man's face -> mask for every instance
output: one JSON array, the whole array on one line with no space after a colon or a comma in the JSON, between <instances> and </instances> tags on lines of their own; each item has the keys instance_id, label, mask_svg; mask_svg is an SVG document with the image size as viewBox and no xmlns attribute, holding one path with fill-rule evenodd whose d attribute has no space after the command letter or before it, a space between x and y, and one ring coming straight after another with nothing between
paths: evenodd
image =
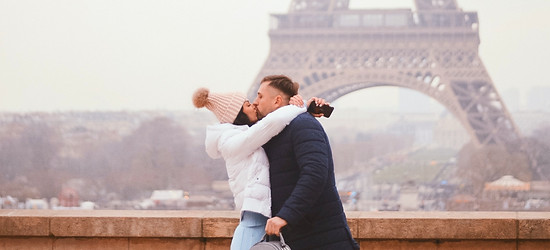
<instances>
[{"instance_id":1,"label":"man's face","mask_svg":"<svg viewBox=\"0 0 550 250\"><path fill-rule=\"evenodd\" d=\"M269 82L262 82L258 90L257 97L252 104L257 107L257 111L258 119L261 119L267 115L281 106L280 100L282 99L280 95L278 90L270 86L269 87Z\"/></svg>"}]
</instances>

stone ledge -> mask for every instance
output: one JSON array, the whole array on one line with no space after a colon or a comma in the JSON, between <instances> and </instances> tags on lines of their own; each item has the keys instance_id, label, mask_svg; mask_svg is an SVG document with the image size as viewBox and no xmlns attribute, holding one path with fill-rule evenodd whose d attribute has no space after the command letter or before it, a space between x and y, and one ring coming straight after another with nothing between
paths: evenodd
<instances>
[{"instance_id":1,"label":"stone ledge","mask_svg":"<svg viewBox=\"0 0 550 250\"><path fill-rule=\"evenodd\" d=\"M231 238L239 219L239 213L235 211L210 211L114 210L0 210L0 237L19 237L90 238L216 238L223 239ZM550 212L347 212L348 220L353 237L359 240L384 240L390 242L396 240L492 240L512 242L530 240L550 240Z\"/></svg>"},{"instance_id":2,"label":"stone ledge","mask_svg":"<svg viewBox=\"0 0 550 250\"><path fill-rule=\"evenodd\" d=\"M504 240L508 239L513 240L517 239L517 225L518 221L516 212L366 212L361 214L357 217L359 233L357 238L366 239L454 239L485 240L495 239Z\"/></svg>"},{"instance_id":3,"label":"stone ledge","mask_svg":"<svg viewBox=\"0 0 550 250\"><path fill-rule=\"evenodd\" d=\"M50 219L50 233L56 237L187 237L191 238L198 237L202 237L202 223L205 213L193 211L189 212L177 211L104 211L99 210L95 211L70 211L70 213L64 213L67 211L56 211L57 214Z\"/></svg>"},{"instance_id":4,"label":"stone ledge","mask_svg":"<svg viewBox=\"0 0 550 250\"><path fill-rule=\"evenodd\" d=\"M527 239L550 240L550 212L524 212L522 213L518 213L518 239Z\"/></svg>"},{"instance_id":5,"label":"stone ledge","mask_svg":"<svg viewBox=\"0 0 550 250\"><path fill-rule=\"evenodd\" d=\"M33 210L0 210L0 236L48 236L50 232L49 224L50 216L47 210L43 212L38 213Z\"/></svg>"}]
</instances>

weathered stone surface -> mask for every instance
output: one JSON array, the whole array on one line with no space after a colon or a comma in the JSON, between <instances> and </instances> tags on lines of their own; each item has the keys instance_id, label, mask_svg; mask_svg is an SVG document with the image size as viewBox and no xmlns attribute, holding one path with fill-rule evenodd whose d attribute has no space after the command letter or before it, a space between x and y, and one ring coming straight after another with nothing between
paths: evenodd
<instances>
[{"instance_id":1,"label":"weathered stone surface","mask_svg":"<svg viewBox=\"0 0 550 250\"><path fill-rule=\"evenodd\" d=\"M524 241L520 240L518 244L518 250L546 250L550 249L550 239L546 239L548 240L536 240Z\"/></svg>"},{"instance_id":2,"label":"weathered stone surface","mask_svg":"<svg viewBox=\"0 0 550 250\"><path fill-rule=\"evenodd\" d=\"M49 236L49 221L48 214L40 213L36 213L37 210L0 210L0 236Z\"/></svg>"},{"instance_id":3,"label":"weathered stone surface","mask_svg":"<svg viewBox=\"0 0 550 250\"><path fill-rule=\"evenodd\" d=\"M99 210L92 211L58 210L0 210L0 250L7 249L161 249L207 249L211 250L228 249L235 229L239 222L239 211L233 211L117 211ZM348 223L354 237L360 244L362 249L550 249L550 212L347 212Z\"/></svg>"},{"instance_id":4,"label":"weathered stone surface","mask_svg":"<svg viewBox=\"0 0 550 250\"><path fill-rule=\"evenodd\" d=\"M512 250L516 249L516 245L517 245L515 240L460 240L458 241L446 241L440 242L437 246L437 250L453 250L458 249L479 250L497 249L500 250Z\"/></svg>"},{"instance_id":5,"label":"weathered stone surface","mask_svg":"<svg viewBox=\"0 0 550 250\"><path fill-rule=\"evenodd\" d=\"M53 248L55 250L127 250L129 247L129 243L127 238L97 238L59 238L54 241Z\"/></svg>"},{"instance_id":6,"label":"weathered stone surface","mask_svg":"<svg viewBox=\"0 0 550 250\"><path fill-rule=\"evenodd\" d=\"M516 242L512 240L504 241L498 240L476 241L463 240L451 241L446 241L426 240L422 241L392 240L365 240L360 242L360 246L362 250L379 250L396 249L419 250L436 250L457 249L480 250L494 249L505 250L511 250L516 249Z\"/></svg>"},{"instance_id":7,"label":"weathered stone surface","mask_svg":"<svg viewBox=\"0 0 550 250\"><path fill-rule=\"evenodd\" d=\"M369 239L516 239L517 235L516 226L516 214L512 212L411 212L365 212L360 215L361 220L358 220L358 238Z\"/></svg>"},{"instance_id":8,"label":"weathered stone surface","mask_svg":"<svg viewBox=\"0 0 550 250\"><path fill-rule=\"evenodd\" d=\"M23 237L19 238L9 237L0 237L0 250L26 250L30 249L37 250L52 250L52 245L53 239L44 237Z\"/></svg>"},{"instance_id":9,"label":"weathered stone surface","mask_svg":"<svg viewBox=\"0 0 550 250\"><path fill-rule=\"evenodd\" d=\"M364 240L359 242L361 250L381 250L396 249L419 250L426 250L437 249L437 245L433 242L420 241L414 242L409 241L391 240Z\"/></svg>"},{"instance_id":10,"label":"weathered stone surface","mask_svg":"<svg viewBox=\"0 0 550 250\"><path fill-rule=\"evenodd\" d=\"M239 218L240 212L236 211L209 211L203 219L203 237L210 238L215 238L232 237L235 229L239 223Z\"/></svg>"},{"instance_id":11,"label":"weathered stone surface","mask_svg":"<svg viewBox=\"0 0 550 250\"><path fill-rule=\"evenodd\" d=\"M358 229L359 221L357 218L359 218L361 214L361 212L356 211L352 211L350 212L346 212L347 221L352 235L352 237L356 238L358 237L359 227Z\"/></svg>"},{"instance_id":12,"label":"weathered stone surface","mask_svg":"<svg viewBox=\"0 0 550 250\"><path fill-rule=\"evenodd\" d=\"M198 238L194 239L170 238L130 238L129 245L129 250L139 250L162 249L175 249L196 250L200 250L204 249L205 244L202 240Z\"/></svg>"},{"instance_id":13,"label":"weathered stone surface","mask_svg":"<svg viewBox=\"0 0 550 250\"><path fill-rule=\"evenodd\" d=\"M206 242L205 250L225 250L229 249L231 243L231 239L207 239Z\"/></svg>"},{"instance_id":14,"label":"weathered stone surface","mask_svg":"<svg viewBox=\"0 0 550 250\"><path fill-rule=\"evenodd\" d=\"M57 237L74 237L78 236L85 237L202 237L202 222L203 212L179 211L135 211L113 210L99 210L94 212L78 211L59 211L51 220L51 233Z\"/></svg>"},{"instance_id":15,"label":"weathered stone surface","mask_svg":"<svg viewBox=\"0 0 550 250\"><path fill-rule=\"evenodd\" d=\"M550 239L550 213L532 212L522 212L518 214L518 239ZM550 246L547 247L550 249Z\"/></svg>"}]
</instances>

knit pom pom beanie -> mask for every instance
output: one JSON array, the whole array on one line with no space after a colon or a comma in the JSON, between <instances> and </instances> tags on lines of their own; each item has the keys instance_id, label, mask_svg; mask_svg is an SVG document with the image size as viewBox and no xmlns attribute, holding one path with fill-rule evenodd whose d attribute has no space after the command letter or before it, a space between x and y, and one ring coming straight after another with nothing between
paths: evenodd
<instances>
[{"instance_id":1,"label":"knit pom pom beanie","mask_svg":"<svg viewBox=\"0 0 550 250\"><path fill-rule=\"evenodd\" d=\"M202 108L205 107L214 113L220 123L233 123L236 118L246 99L245 95L240 93L211 93L208 89L204 88L200 88L195 91L192 98L194 106L198 108Z\"/></svg>"}]
</instances>

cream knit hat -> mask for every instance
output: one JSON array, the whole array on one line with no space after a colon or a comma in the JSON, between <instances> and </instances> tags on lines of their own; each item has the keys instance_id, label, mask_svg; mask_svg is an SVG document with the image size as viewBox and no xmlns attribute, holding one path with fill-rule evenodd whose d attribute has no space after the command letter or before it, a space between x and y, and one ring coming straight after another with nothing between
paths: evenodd
<instances>
[{"instance_id":1,"label":"cream knit hat","mask_svg":"<svg viewBox=\"0 0 550 250\"><path fill-rule=\"evenodd\" d=\"M204 88L200 88L195 91L192 98L194 106L198 108L205 107L214 113L218 120L222 123L233 123L242 107L246 99L245 95L240 93L223 93L225 94L210 93L208 89Z\"/></svg>"}]
</instances>

